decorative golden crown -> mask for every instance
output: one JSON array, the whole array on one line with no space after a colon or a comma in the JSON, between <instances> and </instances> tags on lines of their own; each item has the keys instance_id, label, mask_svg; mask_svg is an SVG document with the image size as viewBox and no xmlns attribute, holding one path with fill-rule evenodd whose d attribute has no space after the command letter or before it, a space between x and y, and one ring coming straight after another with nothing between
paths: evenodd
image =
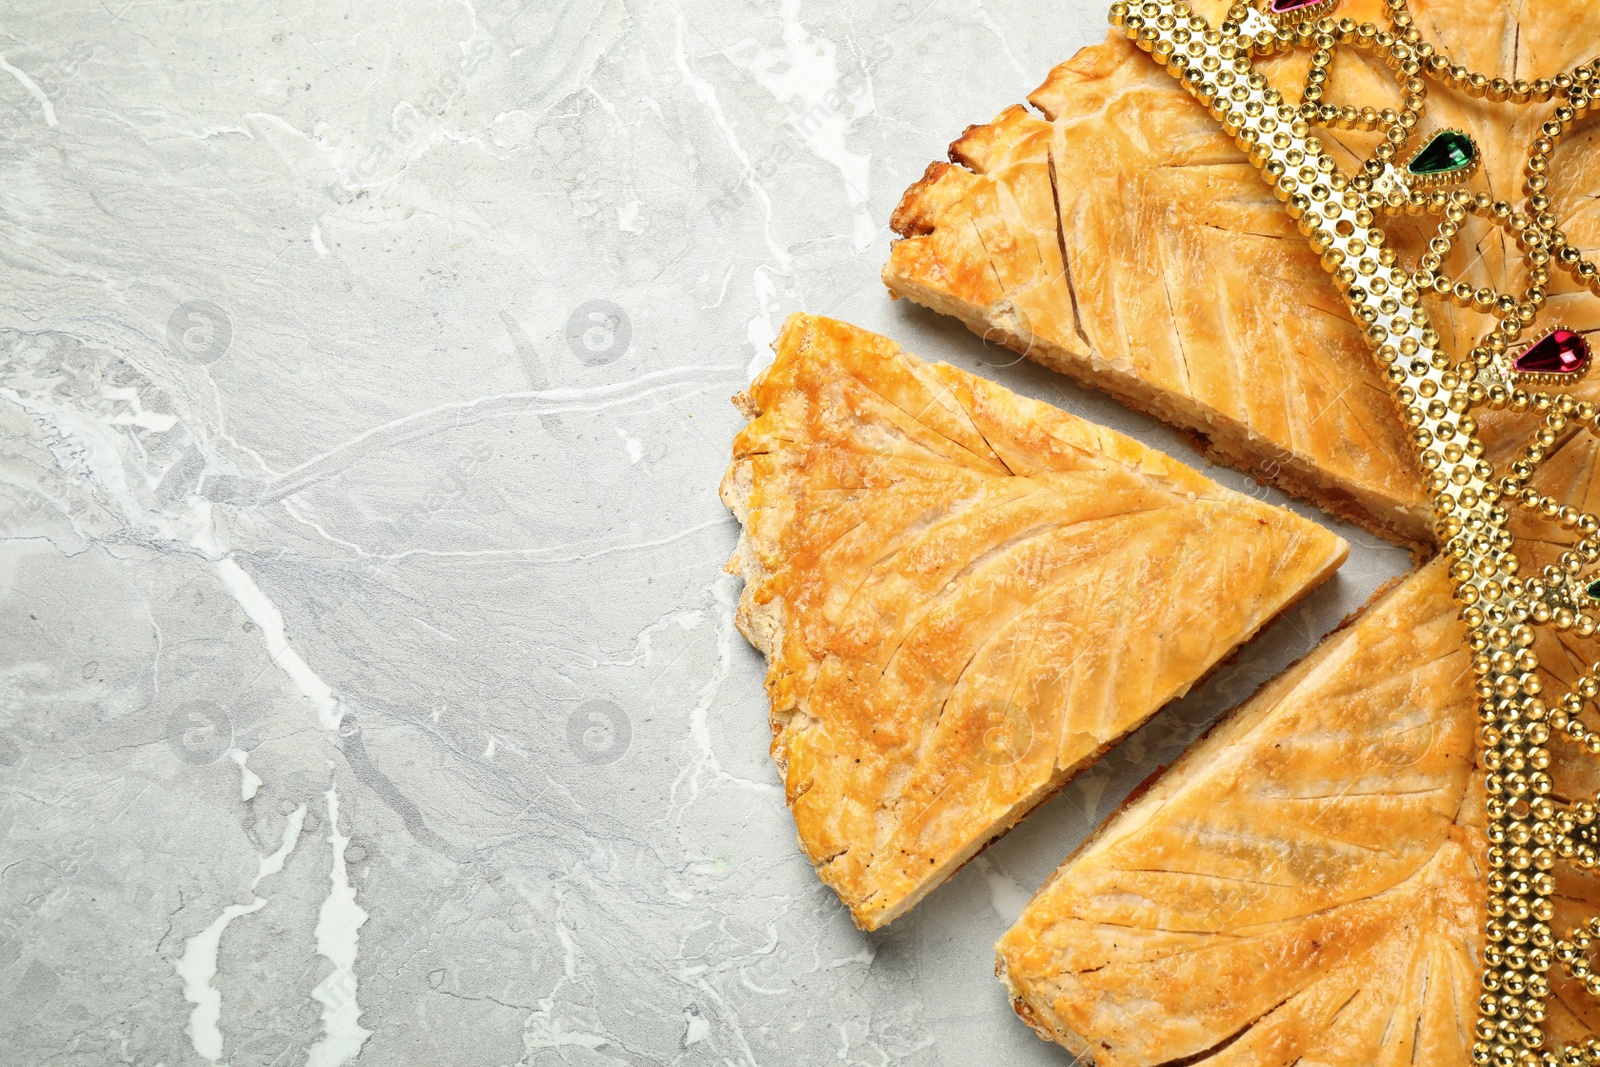
<instances>
[{"instance_id":1,"label":"decorative golden crown","mask_svg":"<svg viewBox=\"0 0 1600 1067\"><path fill-rule=\"evenodd\" d=\"M1330 272L1384 369L1432 491L1438 539L1446 554L1473 658L1481 714L1480 755L1487 795L1488 834L1485 944L1472 1060L1498 1066L1600 1064L1600 1038L1550 1049L1543 1029L1551 968L1557 965L1600 997L1600 981L1585 953L1600 930L1600 915L1560 937L1551 928L1556 865L1600 866L1595 802L1554 800L1550 744L1558 736L1600 755L1600 733L1580 722L1578 713L1600 693L1600 677L1591 670L1558 698L1543 693L1533 646L1538 625L1591 637L1600 627L1600 518L1542 494L1528 483L1562 433L1595 428L1600 410L1560 390L1588 371L1591 353L1579 333L1555 324L1529 335L1546 307L1552 266L1568 271L1583 287L1600 296L1600 269L1562 234L1547 189L1554 149L1600 96L1600 59L1551 78L1511 80L1467 69L1424 38L1403 0L1387 0L1388 27L1332 16L1337 0L1263 0L1261 8L1235 4L1215 27L1180 0L1114 3L1110 20L1153 56L1223 123L1277 193ZM1430 79L1472 97L1520 105L1555 102L1526 155L1522 206L1458 187L1479 165L1479 147L1460 129L1439 130L1408 154L1405 149L1422 124ZM1441 271L1454 239L1469 215L1499 226L1522 253L1529 283L1520 295L1454 281ZM1381 57L1397 77L1403 99L1398 108L1344 107L1323 101L1329 68L1337 45L1352 45ZM1530 508L1576 532L1576 542L1539 574L1525 574L1509 524L1510 508ZM1520 459L1498 472L1488 460L1474 411L1507 410L1542 417ZM1495 324L1463 360L1447 354L1424 306L1425 295L1495 316ZM1404 267L1379 223L1381 215L1438 215L1438 230L1418 264ZM1313 49L1301 101L1292 106L1256 67L1255 57L1298 47ZM1381 131L1382 139L1357 174L1345 174L1311 130L1320 127Z\"/></svg>"}]
</instances>

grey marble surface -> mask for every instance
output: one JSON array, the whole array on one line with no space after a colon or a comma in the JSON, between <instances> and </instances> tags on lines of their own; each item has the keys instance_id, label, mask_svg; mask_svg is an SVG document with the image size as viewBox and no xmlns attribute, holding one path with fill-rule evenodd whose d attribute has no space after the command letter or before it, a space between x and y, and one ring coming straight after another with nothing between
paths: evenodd
<instances>
[{"instance_id":1,"label":"grey marble surface","mask_svg":"<svg viewBox=\"0 0 1600 1067\"><path fill-rule=\"evenodd\" d=\"M886 294L877 278L897 197L963 128L1022 98L1054 64L1106 32L1100 2L925 0L856 7L838 0L465 0L455 3L287 0L32 0L0 8L0 1049L4 1065L667 1064L1066 1064L1018 1022L993 978L991 945L1058 861L1141 778L1408 564L1404 553L1344 528L1355 549L1343 574L882 935L860 935L799 854L767 747L762 661L731 625L738 584L719 572L738 532L715 492L739 418L727 400L763 363L782 317L798 309L842 317L1198 461L1176 436Z\"/></svg>"}]
</instances>

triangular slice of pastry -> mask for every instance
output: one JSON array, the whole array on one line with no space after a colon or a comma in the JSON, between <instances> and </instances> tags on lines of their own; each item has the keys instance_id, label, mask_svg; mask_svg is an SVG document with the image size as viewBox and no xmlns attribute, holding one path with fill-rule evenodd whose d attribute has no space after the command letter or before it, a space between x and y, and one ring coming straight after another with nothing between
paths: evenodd
<instances>
[{"instance_id":1,"label":"triangular slice of pastry","mask_svg":"<svg viewBox=\"0 0 1600 1067\"><path fill-rule=\"evenodd\" d=\"M906 192L891 221L898 240L882 273L891 292L963 321L970 329L1186 431L1214 458L1388 537L1421 546L1432 540L1428 495L1397 412L1362 334L1322 266L1262 177L1214 118L1146 54L1118 33L1053 69L1028 102L968 131ZM1590 57L1600 33L1600 4L1485 5L1463 0L1414 0L1409 7L1430 41L1468 67L1548 77ZM1472 186L1502 197L1520 178L1528 145L1547 116L1543 108L1500 109L1436 87L1414 148L1429 131L1457 126L1474 136L1485 162ZM1443 267L1452 279L1519 293L1527 282L1514 241L1469 218ZM1592 210L1595 132L1585 129L1561 149L1553 206L1575 247L1593 247L1600 233L1600 213ZM1400 90L1378 56L1343 47L1335 52L1329 92L1343 104L1397 107ZM1583 329L1600 326L1596 303L1560 271L1550 286L1549 321ZM1493 319L1434 300L1430 310L1451 351L1464 357ZM1381 134L1319 127L1317 133L1346 172L1356 172ZM1385 221L1403 262L1415 264L1435 231L1433 218ZM1258 66L1293 101L1300 97L1309 51L1259 60ZM1385 22L1382 0L1342 0L1338 16ZM1196 10L1216 24L1228 0L1196 0Z\"/></svg>"},{"instance_id":2,"label":"triangular slice of pastry","mask_svg":"<svg viewBox=\"0 0 1600 1067\"><path fill-rule=\"evenodd\" d=\"M721 495L746 528L728 569L747 580L736 618L743 633L768 656L773 746L804 851L863 928L876 929L901 914L1114 741L1173 698L1344 561L1347 545L1317 524L1224 488L1160 452L946 365L927 365L881 337L826 319L794 315L776 343L776 361L735 401L752 421L738 436Z\"/></svg>"},{"instance_id":3,"label":"triangular slice of pastry","mask_svg":"<svg viewBox=\"0 0 1600 1067\"><path fill-rule=\"evenodd\" d=\"M901 200L891 224L904 239L894 244L882 276L892 293L960 319L974 331L1188 432L1215 458L1390 537L1421 544L1430 538L1431 513L1406 435L1365 341L1314 254L1260 176L1217 123L1175 80L1120 35L1059 65L1029 100L1042 114L1013 106L988 125L971 127L949 150L953 164L935 163Z\"/></svg>"},{"instance_id":4,"label":"triangular slice of pastry","mask_svg":"<svg viewBox=\"0 0 1600 1067\"><path fill-rule=\"evenodd\" d=\"M1485 873L1483 781L1473 762L1477 714L1469 658L1444 563L1437 560L1406 579L1236 711L1128 804L1057 871L999 943L997 969L1020 1015L1039 1032L1103 1067L1142 1067L1172 1063L1263 1067L1295 1063L1467 1067L1479 994ZM1556 1041L1579 1038L1600 1024L1600 1006L1554 969L1546 1030ZM1556 926L1562 933L1600 907L1600 879L1558 869ZM1558 781L1592 790L1597 776L1557 741Z\"/></svg>"}]
</instances>

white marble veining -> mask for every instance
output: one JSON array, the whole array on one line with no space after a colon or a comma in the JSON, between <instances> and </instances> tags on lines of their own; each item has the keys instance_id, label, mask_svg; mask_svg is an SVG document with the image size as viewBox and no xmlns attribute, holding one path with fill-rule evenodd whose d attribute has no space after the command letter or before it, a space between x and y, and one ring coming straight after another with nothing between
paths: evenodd
<instances>
[{"instance_id":1,"label":"white marble veining","mask_svg":"<svg viewBox=\"0 0 1600 1067\"><path fill-rule=\"evenodd\" d=\"M727 401L770 357L766 345L793 310L843 317L1197 461L1178 437L915 308L890 303L878 279L897 197L962 129L1023 98L1053 64L1106 33L1099 1L911 0L869 7L830 0L464 0L460 2L71 0L0 7L0 884L0 1064L185 1065L1048 1064L1070 1061L1015 1020L992 974L991 945L1052 868L1136 783L1406 565L1405 554L1345 528L1356 549L1343 574L883 934L861 935L802 860L769 756L762 661L732 627L738 584L719 571L738 533L715 493L740 418ZM1237 472L1211 471L1225 483L1277 499Z\"/></svg>"}]
</instances>

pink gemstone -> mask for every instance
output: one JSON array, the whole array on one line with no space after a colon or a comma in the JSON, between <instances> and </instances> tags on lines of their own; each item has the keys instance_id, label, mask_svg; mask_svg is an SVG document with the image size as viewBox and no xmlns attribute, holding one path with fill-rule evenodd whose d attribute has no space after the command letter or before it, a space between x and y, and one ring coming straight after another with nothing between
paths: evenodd
<instances>
[{"instance_id":1,"label":"pink gemstone","mask_svg":"<svg viewBox=\"0 0 1600 1067\"><path fill-rule=\"evenodd\" d=\"M1310 7L1322 2L1322 0L1271 0L1269 9L1272 14L1286 14Z\"/></svg>"},{"instance_id":2,"label":"pink gemstone","mask_svg":"<svg viewBox=\"0 0 1600 1067\"><path fill-rule=\"evenodd\" d=\"M1515 358L1513 368L1518 372L1565 374L1576 373L1583 370L1589 363L1590 353L1587 341L1580 335L1567 329L1556 329L1531 345Z\"/></svg>"}]
</instances>

